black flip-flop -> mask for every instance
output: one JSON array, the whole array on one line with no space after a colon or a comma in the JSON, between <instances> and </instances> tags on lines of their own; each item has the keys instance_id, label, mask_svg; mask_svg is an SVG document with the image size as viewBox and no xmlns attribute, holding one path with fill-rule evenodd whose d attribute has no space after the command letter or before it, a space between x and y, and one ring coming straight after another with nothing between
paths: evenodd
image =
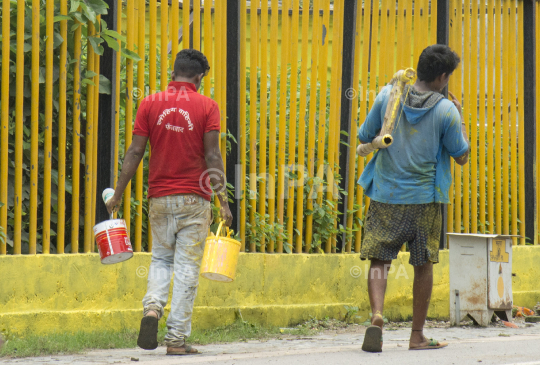
<instances>
[{"instance_id":1,"label":"black flip-flop","mask_svg":"<svg viewBox=\"0 0 540 365\"><path fill-rule=\"evenodd\" d=\"M369 326L366 330L362 347L362 350L368 352L382 352L382 329L378 326Z\"/></svg>"},{"instance_id":2,"label":"black flip-flop","mask_svg":"<svg viewBox=\"0 0 540 365\"><path fill-rule=\"evenodd\" d=\"M143 349L148 350L152 350L158 347L157 335L158 331L158 318L151 316L144 316L141 321L140 331L138 336L137 345Z\"/></svg>"}]
</instances>

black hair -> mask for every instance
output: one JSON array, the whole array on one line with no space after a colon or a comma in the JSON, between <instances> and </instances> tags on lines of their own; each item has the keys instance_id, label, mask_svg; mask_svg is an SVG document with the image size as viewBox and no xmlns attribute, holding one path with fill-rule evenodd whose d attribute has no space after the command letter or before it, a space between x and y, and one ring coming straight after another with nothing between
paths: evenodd
<instances>
[{"instance_id":1,"label":"black hair","mask_svg":"<svg viewBox=\"0 0 540 365\"><path fill-rule=\"evenodd\" d=\"M207 58L204 54L194 49L184 49L177 53L174 65L174 71L176 75L188 78L191 78L199 74L203 73L206 75L210 68Z\"/></svg>"},{"instance_id":2,"label":"black hair","mask_svg":"<svg viewBox=\"0 0 540 365\"><path fill-rule=\"evenodd\" d=\"M435 44L424 49L420 55L417 67L417 78L422 81L431 82L441 75L444 74L450 75L457 67L460 61L460 57L448 46L439 44Z\"/></svg>"}]
</instances>

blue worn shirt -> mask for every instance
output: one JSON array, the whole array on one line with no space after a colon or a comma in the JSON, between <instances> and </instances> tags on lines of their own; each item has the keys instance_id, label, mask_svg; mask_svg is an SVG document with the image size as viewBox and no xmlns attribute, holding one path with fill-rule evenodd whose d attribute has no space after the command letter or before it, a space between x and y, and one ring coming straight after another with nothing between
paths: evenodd
<instances>
[{"instance_id":1,"label":"blue worn shirt","mask_svg":"<svg viewBox=\"0 0 540 365\"><path fill-rule=\"evenodd\" d=\"M424 204L434 202L449 203L449 191L452 181L450 170L450 157L461 157L468 149L468 144L461 131L461 119L458 110L450 100L443 98L430 108L414 108L401 104L398 110L398 118L393 134L394 140L392 145L387 148L376 151L373 157L364 170L358 182L365 190L366 195L375 201L391 204ZM389 84L381 90L358 134L360 140L367 143L372 141L381 129L391 88Z\"/></svg>"}]
</instances>

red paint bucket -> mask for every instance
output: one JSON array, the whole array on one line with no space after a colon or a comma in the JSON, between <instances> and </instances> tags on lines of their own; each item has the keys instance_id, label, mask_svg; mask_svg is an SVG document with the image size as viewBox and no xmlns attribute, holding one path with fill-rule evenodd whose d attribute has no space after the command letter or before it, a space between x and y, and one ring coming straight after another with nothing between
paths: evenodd
<instances>
[{"instance_id":1,"label":"red paint bucket","mask_svg":"<svg viewBox=\"0 0 540 365\"><path fill-rule=\"evenodd\" d=\"M133 256L133 252L125 221L121 219L114 220L108 220L94 226L93 230L101 259L102 264L113 264L128 260Z\"/></svg>"}]
</instances>

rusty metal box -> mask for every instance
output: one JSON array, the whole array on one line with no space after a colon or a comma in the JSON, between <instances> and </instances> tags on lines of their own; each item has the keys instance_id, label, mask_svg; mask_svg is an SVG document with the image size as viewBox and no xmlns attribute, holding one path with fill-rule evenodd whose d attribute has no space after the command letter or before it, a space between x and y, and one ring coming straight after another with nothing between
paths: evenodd
<instances>
[{"instance_id":1,"label":"rusty metal box","mask_svg":"<svg viewBox=\"0 0 540 365\"><path fill-rule=\"evenodd\" d=\"M452 325L456 325L467 316L482 326L488 325L494 313L505 320L511 320L512 300L512 236L506 235L448 233L449 239L450 269L450 321Z\"/></svg>"}]
</instances>

